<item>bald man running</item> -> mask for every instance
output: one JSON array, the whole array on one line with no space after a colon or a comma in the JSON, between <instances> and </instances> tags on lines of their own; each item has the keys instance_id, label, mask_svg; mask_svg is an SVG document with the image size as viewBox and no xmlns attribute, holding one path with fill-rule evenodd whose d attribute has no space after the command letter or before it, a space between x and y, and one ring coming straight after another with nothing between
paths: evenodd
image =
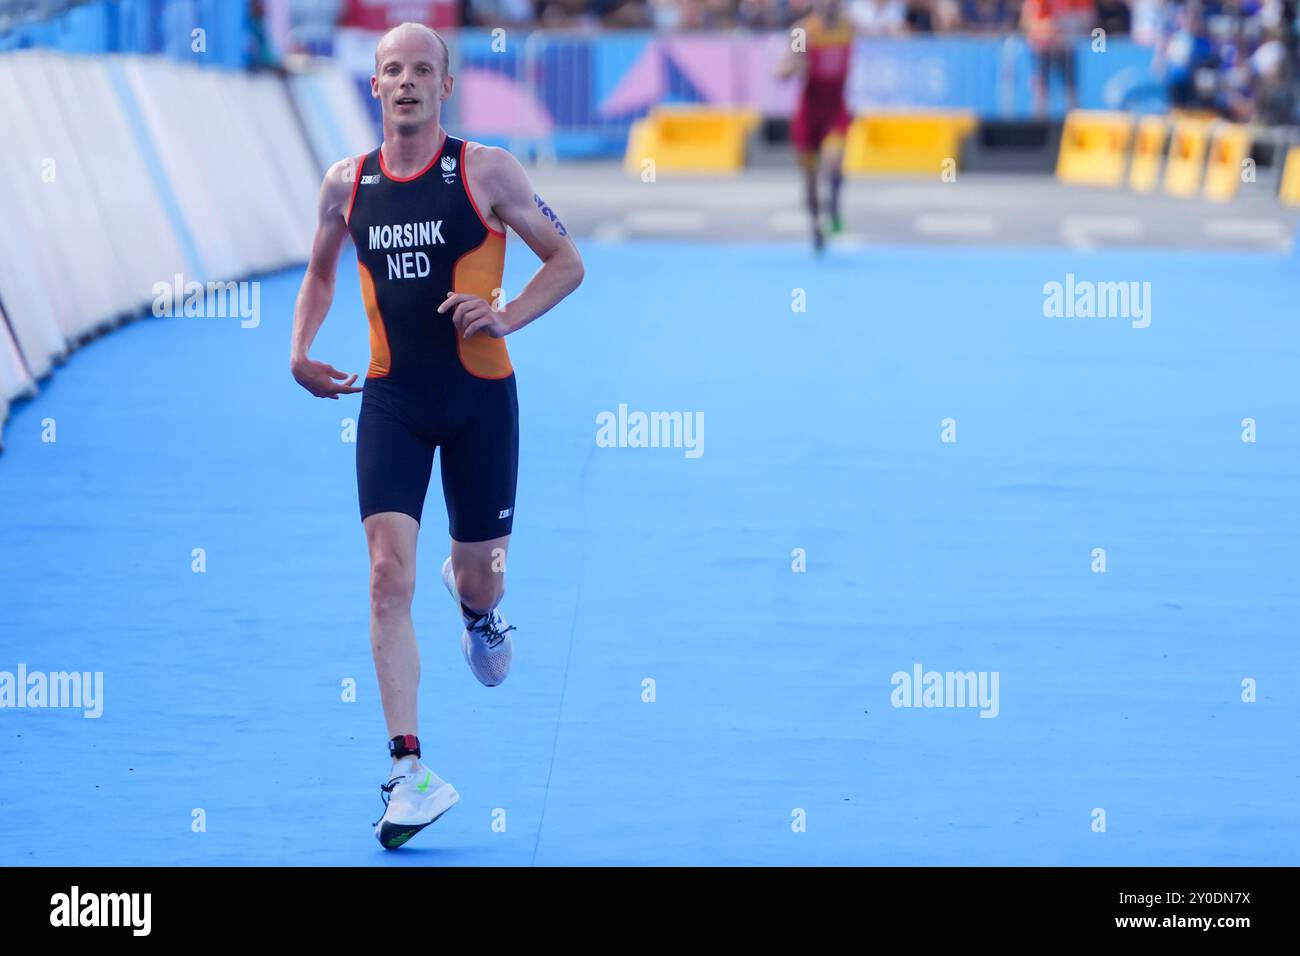
<instances>
[{"instance_id":1,"label":"bald man running","mask_svg":"<svg viewBox=\"0 0 1300 956\"><path fill-rule=\"evenodd\" d=\"M506 151L449 136L440 125L441 103L454 92L447 46L436 32L419 24L404 24L386 33L378 45L371 91L382 107L383 140L378 150L334 164L325 175L318 204L319 219L309 263L296 304L291 357L293 377L312 394L325 399L362 391L356 454L360 510L370 554L370 635L392 758L390 778L381 789L387 807L374 832L385 849L399 847L458 801L456 790L422 763L417 723L419 656L411 615L418 535L435 449L441 449L441 476L451 535L451 554L443 566L443 578L463 616L462 651L474 675L488 687L504 681L512 659L511 628L499 610L514 512L518 435L515 377L503 338L543 315L577 287L584 276L581 258L563 225L532 188L523 167ZM353 386L357 379L307 355L332 301L337 262L343 240L350 235L357 248L359 279L370 329L371 360L363 389ZM508 225L543 262L516 298L503 306L501 284Z\"/></svg>"}]
</instances>

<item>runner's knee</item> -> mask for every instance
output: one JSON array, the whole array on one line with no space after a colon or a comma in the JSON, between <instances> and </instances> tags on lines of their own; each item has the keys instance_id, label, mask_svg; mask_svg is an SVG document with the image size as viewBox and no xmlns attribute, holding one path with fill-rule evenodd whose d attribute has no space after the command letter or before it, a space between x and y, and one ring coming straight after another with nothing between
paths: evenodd
<instances>
[{"instance_id":1,"label":"runner's knee","mask_svg":"<svg viewBox=\"0 0 1300 956\"><path fill-rule=\"evenodd\" d=\"M372 612L377 616L409 613L414 590L414 567L405 564L393 556L381 555L372 562L370 588Z\"/></svg>"}]
</instances>

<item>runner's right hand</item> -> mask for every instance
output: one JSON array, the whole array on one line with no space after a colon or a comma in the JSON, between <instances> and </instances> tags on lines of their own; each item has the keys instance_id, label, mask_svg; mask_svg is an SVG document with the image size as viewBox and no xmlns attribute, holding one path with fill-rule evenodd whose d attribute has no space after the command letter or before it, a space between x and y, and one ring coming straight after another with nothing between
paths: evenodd
<instances>
[{"instance_id":1,"label":"runner's right hand","mask_svg":"<svg viewBox=\"0 0 1300 956\"><path fill-rule=\"evenodd\" d=\"M296 381L316 397L338 399L339 394L351 394L361 392L362 388L352 387L358 376L339 371L329 364L305 358L291 362L291 370Z\"/></svg>"}]
</instances>

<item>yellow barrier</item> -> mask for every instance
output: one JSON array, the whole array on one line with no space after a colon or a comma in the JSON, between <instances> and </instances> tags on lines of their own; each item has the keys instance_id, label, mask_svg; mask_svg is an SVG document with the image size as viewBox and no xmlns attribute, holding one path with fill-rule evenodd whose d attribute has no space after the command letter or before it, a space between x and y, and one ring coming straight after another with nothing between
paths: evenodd
<instances>
[{"instance_id":1,"label":"yellow barrier","mask_svg":"<svg viewBox=\"0 0 1300 956\"><path fill-rule=\"evenodd\" d=\"M1139 192L1149 192L1155 189L1158 184L1168 135L1168 125L1163 118L1155 116L1144 116L1138 121L1128 179L1130 188Z\"/></svg>"},{"instance_id":2,"label":"yellow barrier","mask_svg":"<svg viewBox=\"0 0 1300 956\"><path fill-rule=\"evenodd\" d=\"M938 174L944 171L944 160L958 161L962 139L975 129L976 121L973 113L963 112L873 114L857 116L851 125L846 138L843 170L850 174Z\"/></svg>"},{"instance_id":3,"label":"yellow barrier","mask_svg":"<svg viewBox=\"0 0 1300 956\"><path fill-rule=\"evenodd\" d=\"M1102 111L1073 110L1068 114L1063 132L1056 171L1057 178L1062 182L1110 187L1118 187L1123 181L1128 152L1133 135L1134 119L1130 114Z\"/></svg>"},{"instance_id":4,"label":"yellow barrier","mask_svg":"<svg viewBox=\"0 0 1300 956\"><path fill-rule=\"evenodd\" d=\"M643 171L645 159L653 159L657 172L734 173L744 168L746 138L761 120L758 111L681 107L656 107L650 115L632 124L625 159L625 170L638 176Z\"/></svg>"},{"instance_id":5,"label":"yellow barrier","mask_svg":"<svg viewBox=\"0 0 1300 956\"><path fill-rule=\"evenodd\" d=\"M1206 157L1210 123L1199 119L1182 119L1175 122L1164 178L1164 191L1170 195L1180 197L1193 197L1200 190Z\"/></svg>"},{"instance_id":6,"label":"yellow barrier","mask_svg":"<svg viewBox=\"0 0 1300 956\"><path fill-rule=\"evenodd\" d=\"M1296 206L1300 206L1300 146L1291 146L1287 152L1279 197L1284 204Z\"/></svg>"},{"instance_id":7,"label":"yellow barrier","mask_svg":"<svg viewBox=\"0 0 1300 956\"><path fill-rule=\"evenodd\" d=\"M1213 131L1211 139L1203 192L1204 197L1215 201L1224 202L1234 199L1242 181L1243 161L1251 154L1251 135L1246 127L1233 124L1222 124Z\"/></svg>"}]
</instances>

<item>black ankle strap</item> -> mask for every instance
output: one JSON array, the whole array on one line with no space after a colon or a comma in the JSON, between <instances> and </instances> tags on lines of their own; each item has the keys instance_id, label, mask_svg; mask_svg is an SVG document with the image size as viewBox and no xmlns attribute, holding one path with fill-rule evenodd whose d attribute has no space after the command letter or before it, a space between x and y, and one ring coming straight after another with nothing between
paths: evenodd
<instances>
[{"instance_id":1,"label":"black ankle strap","mask_svg":"<svg viewBox=\"0 0 1300 956\"><path fill-rule=\"evenodd\" d=\"M390 756L397 760L410 754L421 758L420 744L418 737L412 734L394 736L388 743Z\"/></svg>"}]
</instances>

